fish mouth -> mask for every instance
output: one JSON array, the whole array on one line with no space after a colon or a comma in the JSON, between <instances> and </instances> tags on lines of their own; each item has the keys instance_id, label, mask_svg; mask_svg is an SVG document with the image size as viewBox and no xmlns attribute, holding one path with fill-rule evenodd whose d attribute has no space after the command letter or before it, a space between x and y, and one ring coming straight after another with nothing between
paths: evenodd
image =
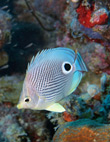
<instances>
[{"instance_id":1,"label":"fish mouth","mask_svg":"<svg viewBox=\"0 0 110 142\"><path fill-rule=\"evenodd\" d=\"M22 109L22 107L23 109L22 104L18 104L17 107L18 109Z\"/></svg>"}]
</instances>

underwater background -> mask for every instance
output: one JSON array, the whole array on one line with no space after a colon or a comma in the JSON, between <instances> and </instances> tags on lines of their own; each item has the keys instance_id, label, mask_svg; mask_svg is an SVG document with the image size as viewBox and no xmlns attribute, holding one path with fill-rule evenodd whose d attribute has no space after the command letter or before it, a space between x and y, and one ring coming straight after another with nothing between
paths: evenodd
<instances>
[{"instance_id":1,"label":"underwater background","mask_svg":"<svg viewBox=\"0 0 110 142\"><path fill-rule=\"evenodd\" d=\"M110 142L110 0L0 0L0 142L71 142ZM18 110L16 106L18 102L22 87L28 63L30 62L32 57L34 56L40 51L44 49L56 48L57 47L65 47L70 48L80 53L87 66L88 70L84 75L82 80L75 92L61 101L66 110L64 113L60 113L36 110L22 109L24 110Z\"/></svg>"}]
</instances>

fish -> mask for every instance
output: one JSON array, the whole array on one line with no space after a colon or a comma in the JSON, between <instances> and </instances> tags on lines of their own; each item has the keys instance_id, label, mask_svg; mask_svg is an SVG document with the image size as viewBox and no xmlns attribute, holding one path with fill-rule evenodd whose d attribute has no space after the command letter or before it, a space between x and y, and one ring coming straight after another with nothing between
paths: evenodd
<instances>
[{"instance_id":1,"label":"fish","mask_svg":"<svg viewBox=\"0 0 110 142\"><path fill-rule=\"evenodd\" d=\"M58 48L47 49L40 51L42 52L37 53L37 55L31 59L31 61L28 66L25 77L22 90L17 107L19 109L25 109L40 110L44 110L56 112L65 112L65 108L58 102L75 91L81 80L83 75L83 73L88 71L86 65L83 60L79 52L76 52L66 47L56 47Z\"/></svg>"}]
</instances>

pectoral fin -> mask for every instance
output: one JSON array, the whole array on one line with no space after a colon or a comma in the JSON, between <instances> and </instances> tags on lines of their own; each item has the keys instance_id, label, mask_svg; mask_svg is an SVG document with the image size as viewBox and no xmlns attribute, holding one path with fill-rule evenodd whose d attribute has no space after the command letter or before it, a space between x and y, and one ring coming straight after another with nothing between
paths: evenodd
<instances>
[{"instance_id":1,"label":"pectoral fin","mask_svg":"<svg viewBox=\"0 0 110 142\"><path fill-rule=\"evenodd\" d=\"M62 112L66 111L64 107L58 103L56 103L52 105L47 108L46 109L46 110L56 112Z\"/></svg>"},{"instance_id":2,"label":"pectoral fin","mask_svg":"<svg viewBox=\"0 0 110 142\"><path fill-rule=\"evenodd\" d=\"M71 87L69 91L68 95L72 93L74 91L75 91L80 82L82 78L82 73L80 71L76 71L73 75L71 86Z\"/></svg>"}]
</instances>

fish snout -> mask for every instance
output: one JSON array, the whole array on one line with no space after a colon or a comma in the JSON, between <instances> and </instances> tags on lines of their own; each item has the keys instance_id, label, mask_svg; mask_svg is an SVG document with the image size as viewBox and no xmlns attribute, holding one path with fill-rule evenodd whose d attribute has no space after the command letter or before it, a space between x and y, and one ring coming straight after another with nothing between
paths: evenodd
<instances>
[{"instance_id":1,"label":"fish snout","mask_svg":"<svg viewBox=\"0 0 110 142\"><path fill-rule=\"evenodd\" d=\"M17 107L18 109L22 109L23 108L22 104L18 104Z\"/></svg>"}]
</instances>

